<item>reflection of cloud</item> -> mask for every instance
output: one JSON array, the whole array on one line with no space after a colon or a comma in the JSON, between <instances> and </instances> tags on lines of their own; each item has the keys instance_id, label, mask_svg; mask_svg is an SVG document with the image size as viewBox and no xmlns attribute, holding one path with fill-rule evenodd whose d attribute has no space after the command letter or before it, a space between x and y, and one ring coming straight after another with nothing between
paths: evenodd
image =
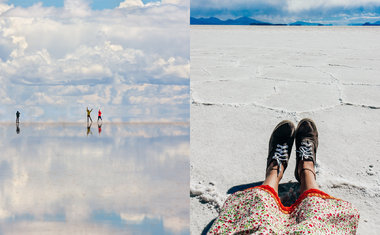
<instances>
[{"instance_id":1,"label":"reflection of cloud","mask_svg":"<svg viewBox=\"0 0 380 235\"><path fill-rule=\"evenodd\" d=\"M16 105L20 107L22 113L28 114L31 108L39 107L44 111L38 116L24 116L24 121L44 121L48 120L65 121L81 121L86 106L101 106L109 109L105 114L107 120L120 119L124 121L136 120L151 121L158 119L168 119L174 121L188 121L189 109L186 105L189 98L188 89L172 90L177 86L189 87L189 50L188 7L184 4L188 1L181 1L176 4L161 2L143 4L140 0L125 1L120 5L134 6L96 11L90 9L89 1L77 0L66 0L63 8L45 7L40 3L27 8L16 7L0 2L0 95L1 102L8 113L13 112ZM176 100L170 108L174 112L167 114L167 102L157 104L157 97L162 100L169 99L174 96L186 97L180 100ZM145 98L144 104L133 105L128 101L131 96ZM0 114L0 121L9 120L9 116ZM133 86L138 89L126 89ZM148 90L143 88L150 86Z\"/></svg>"},{"instance_id":2,"label":"reflection of cloud","mask_svg":"<svg viewBox=\"0 0 380 235\"><path fill-rule=\"evenodd\" d=\"M180 234L183 229L183 228L187 226L187 221L185 221L177 217L171 217L173 218L169 218L164 221L164 226L170 230L174 233L176 234Z\"/></svg>"},{"instance_id":3,"label":"reflection of cloud","mask_svg":"<svg viewBox=\"0 0 380 235\"><path fill-rule=\"evenodd\" d=\"M175 161L178 155L182 155L188 151L188 143L185 143L185 142L181 144L176 146L170 147L169 146L156 158L158 159L160 164L165 165L169 164L172 162L170 161Z\"/></svg>"},{"instance_id":4,"label":"reflection of cloud","mask_svg":"<svg viewBox=\"0 0 380 235\"><path fill-rule=\"evenodd\" d=\"M134 233L126 231L124 230L126 229L114 228L102 225L86 224L82 224L79 226L76 224L70 224L55 222L49 222L43 221L45 222L36 222L34 223L22 222L15 224L7 224L6 226L2 226L0 231L4 234L26 234L30 235L49 234L87 234L96 235L115 234L119 235L120 234L126 235Z\"/></svg>"},{"instance_id":5,"label":"reflection of cloud","mask_svg":"<svg viewBox=\"0 0 380 235\"><path fill-rule=\"evenodd\" d=\"M85 127L72 125L64 127L57 125L38 126L24 125L21 137L15 134L13 126L0 126L3 134L0 143L2 154L0 161L0 169L7 169L0 176L0 224L6 223L10 218L14 218L11 223L17 232L27 228L38 232L38 225L44 224L56 231L64 224L69 228L62 231L69 231L73 224L88 229L99 227L99 223L105 223L112 230L119 231L122 227L128 232L128 222L134 221L134 224L145 223L155 220L162 220L164 229L177 233L187 231L189 226L188 215L188 178L189 134L187 126L147 126L139 125L131 127L126 125L117 127L104 125L104 129L111 128L111 132L104 131L100 137L85 136ZM62 215L65 222L53 223L56 215ZM52 223L46 223L46 215L52 217ZM22 215L29 215L29 221L21 220ZM83 133L77 137L73 132ZM97 220L93 220L95 212ZM177 225L172 224L177 220Z\"/></svg>"},{"instance_id":6,"label":"reflection of cloud","mask_svg":"<svg viewBox=\"0 0 380 235\"><path fill-rule=\"evenodd\" d=\"M121 213L121 218L129 223L141 223L145 217L147 215L143 214L135 214Z\"/></svg>"}]
</instances>

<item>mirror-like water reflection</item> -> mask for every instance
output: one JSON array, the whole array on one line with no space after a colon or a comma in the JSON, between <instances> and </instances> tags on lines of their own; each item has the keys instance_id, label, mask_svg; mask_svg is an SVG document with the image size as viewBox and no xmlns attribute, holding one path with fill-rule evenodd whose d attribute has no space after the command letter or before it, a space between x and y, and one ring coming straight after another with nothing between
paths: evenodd
<instances>
[{"instance_id":1,"label":"mirror-like water reflection","mask_svg":"<svg viewBox=\"0 0 380 235\"><path fill-rule=\"evenodd\" d=\"M15 130L15 125L0 125L0 145L2 152L0 159L0 234L110 234L189 234L189 198L188 194L189 180L189 125L142 125L110 124L86 126L78 124L20 124Z\"/></svg>"}]
</instances>

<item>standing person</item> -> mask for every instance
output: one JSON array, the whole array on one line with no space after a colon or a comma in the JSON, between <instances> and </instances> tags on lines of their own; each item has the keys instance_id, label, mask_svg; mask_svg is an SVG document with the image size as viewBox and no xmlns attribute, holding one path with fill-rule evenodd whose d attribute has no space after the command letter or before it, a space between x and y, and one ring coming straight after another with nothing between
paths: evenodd
<instances>
[{"instance_id":1,"label":"standing person","mask_svg":"<svg viewBox=\"0 0 380 235\"><path fill-rule=\"evenodd\" d=\"M88 123L90 119L92 124L92 119L90 115L93 109L89 110L87 106L87 121Z\"/></svg>"},{"instance_id":2,"label":"standing person","mask_svg":"<svg viewBox=\"0 0 380 235\"><path fill-rule=\"evenodd\" d=\"M19 123L20 112L18 110L16 113L16 123Z\"/></svg>"},{"instance_id":3,"label":"standing person","mask_svg":"<svg viewBox=\"0 0 380 235\"><path fill-rule=\"evenodd\" d=\"M263 234L297 234L301 233L318 234L355 234L359 221L359 212L350 202L335 198L320 190L316 181L315 165L318 142L318 132L315 123L310 119L302 119L296 129L291 121L283 121L276 126L269 141L269 153L267 159L266 178L262 185L234 193L226 200L218 218L217 217L208 233L213 234L250 234L254 233ZM294 139L296 147L296 158L295 177L300 183L300 198L290 207L284 207L278 196L278 189L279 183L287 167Z\"/></svg>"},{"instance_id":4,"label":"standing person","mask_svg":"<svg viewBox=\"0 0 380 235\"><path fill-rule=\"evenodd\" d=\"M102 120L101 114L102 114L99 108L98 115L98 120L96 121L99 121L99 119Z\"/></svg>"}]
</instances>

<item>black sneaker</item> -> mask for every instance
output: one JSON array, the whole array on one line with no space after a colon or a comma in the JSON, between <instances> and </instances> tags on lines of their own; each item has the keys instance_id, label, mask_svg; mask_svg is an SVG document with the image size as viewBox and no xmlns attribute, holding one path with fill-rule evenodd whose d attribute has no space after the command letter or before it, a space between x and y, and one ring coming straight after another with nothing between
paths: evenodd
<instances>
[{"instance_id":1,"label":"black sneaker","mask_svg":"<svg viewBox=\"0 0 380 235\"><path fill-rule=\"evenodd\" d=\"M297 127L296 134L296 161L295 174L295 178L300 182L298 170L298 165L300 161L312 161L316 165L316 155L318 144L318 132L315 123L311 119L305 118L300 121ZM315 172L314 173L315 176Z\"/></svg>"},{"instance_id":2,"label":"black sneaker","mask_svg":"<svg viewBox=\"0 0 380 235\"><path fill-rule=\"evenodd\" d=\"M267 169L271 162L275 162L274 165L278 165L277 171L277 175L279 175L282 165L284 168L284 172L287 167L290 156L293 143L295 135L295 128L293 123L287 120L284 120L277 125L272 133L269 143L269 148L267 162Z\"/></svg>"}]
</instances>

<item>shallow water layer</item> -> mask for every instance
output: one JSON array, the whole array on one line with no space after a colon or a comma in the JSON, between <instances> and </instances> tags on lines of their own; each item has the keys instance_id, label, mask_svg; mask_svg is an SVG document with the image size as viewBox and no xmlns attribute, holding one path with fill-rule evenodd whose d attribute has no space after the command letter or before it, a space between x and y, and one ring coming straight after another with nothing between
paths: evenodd
<instances>
[{"instance_id":1,"label":"shallow water layer","mask_svg":"<svg viewBox=\"0 0 380 235\"><path fill-rule=\"evenodd\" d=\"M80 124L21 124L17 129L16 125L0 125L0 234L175 234L189 234L189 199L188 195L189 175L189 125L153 125L103 124L100 128L95 122L90 128Z\"/></svg>"}]
</instances>

